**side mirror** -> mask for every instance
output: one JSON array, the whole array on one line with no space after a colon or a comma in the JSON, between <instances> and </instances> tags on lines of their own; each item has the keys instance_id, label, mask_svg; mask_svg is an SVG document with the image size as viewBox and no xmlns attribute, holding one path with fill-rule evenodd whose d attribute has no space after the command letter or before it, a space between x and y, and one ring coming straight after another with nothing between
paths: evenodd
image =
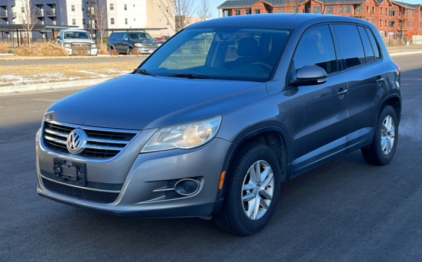
<instances>
[{"instance_id":1,"label":"side mirror","mask_svg":"<svg viewBox=\"0 0 422 262\"><path fill-rule=\"evenodd\" d=\"M296 79L292 80L290 83L291 85L296 86L316 85L324 83L328 80L326 71L322 68L314 65L312 66L308 65L310 66L304 66L303 68L299 69L296 75Z\"/></svg>"}]
</instances>

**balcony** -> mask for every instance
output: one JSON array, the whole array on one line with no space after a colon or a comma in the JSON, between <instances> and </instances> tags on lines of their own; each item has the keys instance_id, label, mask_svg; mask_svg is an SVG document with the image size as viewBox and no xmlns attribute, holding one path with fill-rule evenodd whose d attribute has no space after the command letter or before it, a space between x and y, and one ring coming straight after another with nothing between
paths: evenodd
<instances>
[{"instance_id":1,"label":"balcony","mask_svg":"<svg viewBox=\"0 0 422 262\"><path fill-rule=\"evenodd\" d=\"M46 11L46 15L49 17L56 17L56 10L52 10L50 11Z\"/></svg>"},{"instance_id":2,"label":"balcony","mask_svg":"<svg viewBox=\"0 0 422 262\"><path fill-rule=\"evenodd\" d=\"M36 17L44 17L44 10L37 10L34 12Z\"/></svg>"},{"instance_id":3,"label":"balcony","mask_svg":"<svg viewBox=\"0 0 422 262\"><path fill-rule=\"evenodd\" d=\"M93 8L89 9L86 11L87 18L88 17L93 16L93 18L96 14L95 9Z\"/></svg>"},{"instance_id":4,"label":"balcony","mask_svg":"<svg viewBox=\"0 0 422 262\"><path fill-rule=\"evenodd\" d=\"M8 11L6 10L4 11L0 11L0 18L8 18Z\"/></svg>"}]
</instances>

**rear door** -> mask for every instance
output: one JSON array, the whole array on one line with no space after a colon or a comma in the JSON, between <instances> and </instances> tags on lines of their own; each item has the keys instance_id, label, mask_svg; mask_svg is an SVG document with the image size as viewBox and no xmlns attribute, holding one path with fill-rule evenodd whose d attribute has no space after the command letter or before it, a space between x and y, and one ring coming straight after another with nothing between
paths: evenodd
<instances>
[{"instance_id":1,"label":"rear door","mask_svg":"<svg viewBox=\"0 0 422 262\"><path fill-rule=\"evenodd\" d=\"M352 151L368 144L372 143L373 132L377 119L380 103L387 94L386 76L382 64L382 60L378 45L373 41L371 41L372 34L369 28L363 26L350 24L339 24L333 26L338 42L338 47L345 74L348 80L348 90L349 94L348 99L349 116L348 129L348 151Z\"/></svg>"},{"instance_id":2,"label":"rear door","mask_svg":"<svg viewBox=\"0 0 422 262\"><path fill-rule=\"evenodd\" d=\"M301 174L324 162L326 162L338 155L344 153L346 143L348 112L347 95L347 82L343 74L341 73L333 41L332 33L329 25L323 25L308 29L303 35L299 43L293 60L295 73L305 65L317 65L324 69L328 75L328 82L317 85L290 87L292 108L292 112L294 135L294 155L296 158L293 163L294 176Z\"/></svg>"}]
</instances>

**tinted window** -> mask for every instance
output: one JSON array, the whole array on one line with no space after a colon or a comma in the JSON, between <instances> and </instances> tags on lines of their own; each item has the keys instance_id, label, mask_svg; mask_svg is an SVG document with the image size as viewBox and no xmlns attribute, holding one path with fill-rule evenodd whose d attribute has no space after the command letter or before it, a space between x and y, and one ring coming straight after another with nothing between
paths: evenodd
<instances>
[{"instance_id":1,"label":"tinted window","mask_svg":"<svg viewBox=\"0 0 422 262\"><path fill-rule=\"evenodd\" d=\"M379 47L371 31L372 30L366 29L367 32L372 45L373 49L375 53L375 57L378 59L380 58L380 54Z\"/></svg>"},{"instance_id":2,"label":"tinted window","mask_svg":"<svg viewBox=\"0 0 422 262\"><path fill-rule=\"evenodd\" d=\"M295 69L298 70L304 66L309 65L316 65L322 67L328 74L334 72L338 71L336 56L332 38L330 30L328 26L319 26L306 31L300 42L294 58Z\"/></svg>"},{"instance_id":3,"label":"tinted window","mask_svg":"<svg viewBox=\"0 0 422 262\"><path fill-rule=\"evenodd\" d=\"M75 31L66 31L64 35L64 39L90 39L89 34L85 32Z\"/></svg>"},{"instance_id":4,"label":"tinted window","mask_svg":"<svg viewBox=\"0 0 422 262\"><path fill-rule=\"evenodd\" d=\"M365 56L364 51L359 33L357 27L353 25L334 25L335 32L339 43L340 56L342 60L345 67L348 68L359 65L365 63Z\"/></svg>"},{"instance_id":5,"label":"tinted window","mask_svg":"<svg viewBox=\"0 0 422 262\"><path fill-rule=\"evenodd\" d=\"M361 36L365 51L367 62L370 62L375 60L374 52L373 51L370 41L366 32L364 28L360 27L358 27Z\"/></svg>"}]
</instances>

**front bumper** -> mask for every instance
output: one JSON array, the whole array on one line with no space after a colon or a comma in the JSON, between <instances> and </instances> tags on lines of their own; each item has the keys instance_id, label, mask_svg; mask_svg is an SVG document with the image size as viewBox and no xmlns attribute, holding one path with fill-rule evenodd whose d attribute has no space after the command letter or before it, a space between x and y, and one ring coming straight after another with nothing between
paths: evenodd
<instances>
[{"instance_id":1,"label":"front bumper","mask_svg":"<svg viewBox=\"0 0 422 262\"><path fill-rule=\"evenodd\" d=\"M89 50L86 55L90 55L95 56L98 54L98 49L96 48L92 48L91 50L90 48L90 52ZM74 53L72 48L65 48L69 55L73 55L73 53Z\"/></svg>"},{"instance_id":2,"label":"front bumper","mask_svg":"<svg viewBox=\"0 0 422 262\"><path fill-rule=\"evenodd\" d=\"M221 204L221 199L218 199L219 193L218 186L226 154L232 144L228 141L217 138L200 148L189 150L174 150L144 154L138 154L144 145L155 130L145 130L136 136L129 146L117 157L108 161L96 161L79 159L72 156L55 153L45 147L42 137L38 139L36 145L37 172L38 182L37 191L40 196L71 205L124 216L161 217L198 217L211 215ZM91 194L107 194L108 190L98 189L61 184L52 177L54 157L86 165L87 184L110 185L120 185L120 189L109 191L116 195L116 199L109 203L101 203L90 200L83 199L79 197ZM200 180L200 188L197 193L188 197L180 196L170 189L175 181L187 178L194 178ZM79 192L76 196L71 192Z\"/></svg>"},{"instance_id":3,"label":"front bumper","mask_svg":"<svg viewBox=\"0 0 422 262\"><path fill-rule=\"evenodd\" d=\"M139 53L144 54L151 54L158 48L150 48L142 47L139 47L135 48Z\"/></svg>"}]
</instances>

